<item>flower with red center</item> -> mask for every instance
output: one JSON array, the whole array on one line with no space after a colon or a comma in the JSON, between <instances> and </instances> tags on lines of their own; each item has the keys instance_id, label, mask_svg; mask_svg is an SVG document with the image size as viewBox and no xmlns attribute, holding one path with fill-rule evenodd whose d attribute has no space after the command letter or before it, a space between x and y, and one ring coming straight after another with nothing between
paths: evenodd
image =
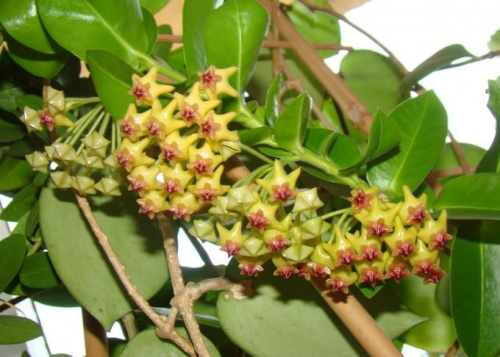
<instances>
[{"instance_id":1,"label":"flower with red center","mask_svg":"<svg viewBox=\"0 0 500 357\"><path fill-rule=\"evenodd\" d=\"M382 240L384 236L388 233L393 231L393 228L385 224L385 220L382 218L380 218L376 221L368 221L367 224L368 228L367 230L368 234L368 238L371 237L377 237Z\"/></svg>"},{"instance_id":2,"label":"flower with red center","mask_svg":"<svg viewBox=\"0 0 500 357\"><path fill-rule=\"evenodd\" d=\"M229 255L227 256L234 256L238 255L241 245L240 243L231 241L228 241L220 247L220 250L225 252Z\"/></svg>"},{"instance_id":3,"label":"flower with red center","mask_svg":"<svg viewBox=\"0 0 500 357\"><path fill-rule=\"evenodd\" d=\"M133 190L137 192L141 192L145 190L146 184L143 178L141 177L134 177L130 175L128 175L127 178L130 184L129 186L129 190Z\"/></svg>"},{"instance_id":4,"label":"flower with red center","mask_svg":"<svg viewBox=\"0 0 500 357\"><path fill-rule=\"evenodd\" d=\"M215 67L211 66L204 72L199 72L198 75L200 78L200 87L198 87L202 90L208 88L215 92L217 82L221 81L222 77L221 76L216 74L215 71Z\"/></svg>"},{"instance_id":5,"label":"flower with red center","mask_svg":"<svg viewBox=\"0 0 500 357\"><path fill-rule=\"evenodd\" d=\"M414 274L422 276L426 276L430 274L433 270L440 269L436 265L428 260L424 260L419 262L414 266L413 271Z\"/></svg>"},{"instance_id":6,"label":"flower with red center","mask_svg":"<svg viewBox=\"0 0 500 357\"><path fill-rule=\"evenodd\" d=\"M168 210L172 212L174 220L175 219L183 219L187 221L189 220L191 213L187 208L187 207L182 204L178 204L173 206Z\"/></svg>"},{"instance_id":7,"label":"flower with red center","mask_svg":"<svg viewBox=\"0 0 500 357\"><path fill-rule=\"evenodd\" d=\"M144 103L148 103L152 101L152 97L150 93L150 89L151 85L149 83L143 84L138 80L134 80L133 83L133 87L129 92L135 99L136 105L139 106Z\"/></svg>"},{"instance_id":8,"label":"flower with red center","mask_svg":"<svg viewBox=\"0 0 500 357\"><path fill-rule=\"evenodd\" d=\"M277 252L282 251L282 250L291 246L291 242L287 239L282 237L283 236L278 235L267 242L269 252Z\"/></svg>"},{"instance_id":9,"label":"flower with red center","mask_svg":"<svg viewBox=\"0 0 500 357\"><path fill-rule=\"evenodd\" d=\"M429 217L428 213L426 212L425 205L421 204L416 207L412 206L408 207L408 216L406 220L407 225L408 224L412 224L419 228L420 228L421 224L424 220L428 219Z\"/></svg>"},{"instance_id":10,"label":"flower with red center","mask_svg":"<svg viewBox=\"0 0 500 357\"><path fill-rule=\"evenodd\" d=\"M387 273L385 277L385 279L394 279L398 284L402 278L410 275L411 273L406 269L406 265L404 263L400 263L398 264L394 264L390 266Z\"/></svg>"},{"instance_id":11,"label":"flower with red center","mask_svg":"<svg viewBox=\"0 0 500 357\"><path fill-rule=\"evenodd\" d=\"M363 269L360 273L360 276L359 281L362 283L369 283L374 288L378 281L382 281L384 278L382 274L378 271L376 267L371 267Z\"/></svg>"},{"instance_id":12,"label":"flower with red center","mask_svg":"<svg viewBox=\"0 0 500 357\"><path fill-rule=\"evenodd\" d=\"M295 192L291 189L289 188L289 184L290 183L286 182L280 185L273 185L272 188L272 194L271 201L274 201L279 200L283 202L283 204L286 204L288 200L295 198Z\"/></svg>"},{"instance_id":13,"label":"flower with red center","mask_svg":"<svg viewBox=\"0 0 500 357\"><path fill-rule=\"evenodd\" d=\"M371 262L372 261L382 256L382 253L379 248L376 244L372 244L370 245L363 245L361 248L361 252L356 259L359 260L366 260Z\"/></svg>"},{"instance_id":14,"label":"flower with red center","mask_svg":"<svg viewBox=\"0 0 500 357\"><path fill-rule=\"evenodd\" d=\"M169 179L166 179L163 186L166 191L171 195L178 193L182 193L184 191L183 190L180 184L180 181L177 179L167 178Z\"/></svg>"},{"instance_id":15,"label":"flower with red center","mask_svg":"<svg viewBox=\"0 0 500 357\"><path fill-rule=\"evenodd\" d=\"M175 143L169 144L164 143L162 146L162 157L166 159L171 163L175 162L175 161L181 157L181 153L179 151L177 143L173 142Z\"/></svg>"},{"instance_id":16,"label":"flower with red center","mask_svg":"<svg viewBox=\"0 0 500 357\"><path fill-rule=\"evenodd\" d=\"M270 220L264 216L263 212L260 208L256 213L249 213L246 215L249 221L246 227L249 228L255 228L262 234L264 231L266 226L270 224Z\"/></svg>"},{"instance_id":17,"label":"flower with red center","mask_svg":"<svg viewBox=\"0 0 500 357\"><path fill-rule=\"evenodd\" d=\"M129 171L130 169L133 165L135 161L134 157L131 155L128 149L121 149L123 150L116 151L114 154L116 158L118 164L122 166Z\"/></svg>"},{"instance_id":18,"label":"flower with red center","mask_svg":"<svg viewBox=\"0 0 500 357\"><path fill-rule=\"evenodd\" d=\"M203 137L208 138L214 140L216 135L216 131L220 129L221 127L220 123L215 123L212 115L210 113L208 116L207 114L207 119L203 121L201 121L200 126L200 137Z\"/></svg>"},{"instance_id":19,"label":"flower with red center","mask_svg":"<svg viewBox=\"0 0 500 357\"><path fill-rule=\"evenodd\" d=\"M344 282L342 278L338 277L332 277L334 278L327 279L325 283L327 287L331 289L334 292L341 292L345 294L348 294L348 287L346 283Z\"/></svg>"},{"instance_id":20,"label":"flower with red center","mask_svg":"<svg viewBox=\"0 0 500 357\"><path fill-rule=\"evenodd\" d=\"M440 267L436 267L432 268L430 272L424 278L424 284L434 283L437 284L445 274L444 271L442 271Z\"/></svg>"},{"instance_id":21,"label":"flower with red center","mask_svg":"<svg viewBox=\"0 0 500 357\"><path fill-rule=\"evenodd\" d=\"M310 276L309 267L306 265L308 264L301 263L296 265L297 271L297 275L307 280L311 279L310 278Z\"/></svg>"},{"instance_id":22,"label":"flower with red center","mask_svg":"<svg viewBox=\"0 0 500 357\"><path fill-rule=\"evenodd\" d=\"M158 137L162 139L165 137L165 125L157 120L156 118L152 117L151 119L147 121L146 126L146 127L152 137L153 136Z\"/></svg>"},{"instance_id":23,"label":"flower with red center","mask_svg":"<svg viewBox=\"0 0 500 357\"><path fill-rule=\"evenodd\" d=\"M316 277L320 277L322 278L328 276L331 272L329 268L320 264L313 262L311 262L307 264L309 269L309 273Z\"/></svg>"},{"instance_id":24,"label":"flower with red center","mask_svg":"<svg viewBox=\"0 0 500 357\"><path fill-rule=\"evenodd\" d=\"M219 190L211 187L210 183L205 183L204 187L196 190L196 194L200 199L203 203L209 202L207 203L215 204L216 199L219 193Z\"/></svg>"},{"instance_id":25,"label":"flower with red center","mask_svg":"<svg viewBox=\"0 0 500 357\"><path fill-rule=\"evenodd\" d=\"M371 200L373 196L372 194L368 194L366 193L360 188L353 196L349 198L349 200L353 205L356 212L358 212L362 210L363 209L370 210L371 206Z\"/></svg>"},{"instance_id":26,"label":"flower with red center","mask_svg":"<svg viewBox=\"0 0 500 357\"><path fill-rule=\"evenodd\" d=\"M336 250L338 251L336 253L337 257L336 266L346 265L347 266L351 265L356 259L356 255L352 247L348 247L350 248Z\"/></svg>"},{"instance_id":27,"label":"flower with red center","mask_svg":"<svg viewBox=\"0 0 500 357\"><path fill-rule=\"evenodd\" d=\"M153 201L148 199L144 199L146 200L138 200L138 203L140 208L139 212L142 213L143 213L151 217L157 212L157 210L155 206Z\"/></svg>"},{"instance_id":28,"label":"flower with red center","mask_svg":"<svg viewBox=\"0 0 500 357\"><path fill-rule=\"evenodd\" d=\"M405 259L416 249L414 244L412 240L410 239L406 240L396 241L396 246L391 255L395 257L399 256L403 257Z\"/></svg>"},{"instance_id":29,"label":"flower with red center","mask_svg":"<svg viewBox=\"0 0 500 357\"><path fill-rule=\"evenodd\" d=\"M46 111L42 110L44 111L39 111L38 114L40 118L40 122L45 126L46 126L49 131L51 131L54 129L55 123L55 118L47 111Z\"/></svg>"},{"instance_id":30,"label":"flower with red center","mask_svg":"<svg viewBox=\"0 0 500 357\"><path fill-rule=\"evenodd\" d=\"M206 158L201 157L203 156L197 155L196 160L192 162L187 165L187 168L194 171L197 177L204 175L211 175L213 172L211 165L212 167L212 159Z\"/></svg>"},{"instance_id":31,"label":"flower with red center","mask_svg":"<svg viewBox=\"0 0 500 357\"><path fill-rule=\"evenodd\" d=\"M279 276L285 279L287 279L291 277L297 270L295 267L288 265L283 265L285 266L281 266L276 269L273 274L275 276Z\"/></svg>"},{"instance_id":32,"label":"flower with red center","mask_svg":"<svg viewBox=\"0 0 500 357\"><path fill-rule=\"evenodd\" d=\"M181 108L181 110L177 113L175 117L177 118L181 118L186 122L187 126L189 126L194 122L199 120L200 119L200 115L198 112L198 104L189 105L188 103L184 102L183 101Z\"/></svg>"},{"instance_id":33,"label":"flower with red center","mask_svg":"<svg viewBox=\"0 0 500 357\"><path fill-rule=\"evenodd\" d=\"M135 122L132 117L129 117L129 118L120 122L121 131L123 136L127 136L133 139L135 138L138 131L139 131L139 127Z\"/></svg>"},{"instance_id":34,"label":"flower with red center","mask_svg":"<svg viewBox=\"0 0 500 357\"><path fill-rule=\"evenodd\" d=\"M246 262L239 264L238 267L240 270L242 275L245 275L251 277L255 277L264 270L262 266L259 265L252 262Z\"/></svg>"},{"instance_id":35,"label":"flower with red center","mask_svg":"<svg viewBox=\"0 0 500 357\"><path fill-rule=\"evenodd\" d=\"M452 240L452 236L446 232L444 231L440 231L430 236L432 237L430 238L429 248L431 250L438 248L437 249L443 250L447 243Z\"/></svg>"}]
</instances>

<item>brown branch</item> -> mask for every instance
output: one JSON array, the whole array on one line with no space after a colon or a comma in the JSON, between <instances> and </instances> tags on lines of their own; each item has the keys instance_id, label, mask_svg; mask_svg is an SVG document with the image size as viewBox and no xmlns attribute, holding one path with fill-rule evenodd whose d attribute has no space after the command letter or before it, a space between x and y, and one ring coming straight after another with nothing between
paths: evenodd
<instances>
[{"instance_id":1,"label":"brown branch","mask_svg":"<svg viewBox=\"0 0 500 357\"><path fill-rule=\"evenodd\" d=\"M272 40L279 41L278 15L279 4L279 0L273 0L271 15L272 33ZM282 60L279 46L272 49L273 65L273 76L276 77L281 71L281 64Z\"/></svg>"},{"instance_id":2,"label":"brown branch","mask_svg":"<svg viewBox=\"0 0 500 357\"><path fill-rule=\"evenodd\" d=\"M448 130L448 136L450 139L451 144L452 148L455 153L456 154L461 166L465 173L465 174L469 174L472 173L470 166L468 163L463 150L459 143L456 141L450 130Z\"/></svg>"},{"instance_id":3,"label":"brown branch","mask_svg":"<svg viewBox=\"0 0 500 357\"><path fill-rule=\"evenodd\" d=\"M316 43L318 44L311 44L312 47L317 50L337 50L354 51L353 47L336 44ZM272 48L283 48L288 49L293 48L293 44L287 41L275 40L265 40L263 43L263 47ZM182 43L182 36L176 35L165 35L161 34L163 35L158 35L157 41L159 42L178 43Z\"/></svg>"},{"instance_id":4,"label":"brown branch","mask_svg":"<svg viewBox=\"0 0 500 357\"><path fill-rule=\"evenodd\" d=\"M135 317L133 313L134 312L130 312L123 316L121 320L123 324L127 337L128 340L130 340L138 334L137 329Z\"/></svg>"},{"instance_id":5,"label":"brown branch","mask_svg":"<svg viewBox=\"0 0 500 357\"><path fill-rule=\"evenodd\" d=\"M462 66L481 61L488 59L491 59L500 56L500 50L495 50L497 51L491 51L483 55L476 57L474 57L466 61L460 62L455 64L451 64L443 68L444 69L448 69Z\"/></svg>"},{"instance_id":6,"label":"brown branch","mask_svg":"<svg viewBox=\"0 0 500 357\"><path fill-rule=\"evenodd\" d=\"M172 325L168 325L166 317L157 314L154 310L139 292L110 244L108 239L99 224L91 209L89 202L86 198L75 193L78 205L80 208L92 231L97 239L107 258L127 293L137 305L148 317L156 326L158 336L171 340L190 356L195 356L194 350L190 343L188 342L174 330Z\"/></svg>"},{"instance_id":7,"label":"brown branch","mask_svg":"<svg viewBox=\"0 0 500 357\"><path fill-rule=\"evenodd\" d=\"M458 351L460 347L458 339L457 341L456 339L452 345L448 350L445 355L445 357L454 357L456 356Z\"/></svg>"},{"instance_id":8,"label":"brown branch","mask_svg":"<svg viewBox=\"0 0 500 357\"><path fill-rule=\"evenodd\" d=\"M18 296L9 300L10 301L6 301L1 305L0 306L0 312L2 312L12 307L18 303L22 302L23 301L31 296L31 294L27 295Z\"/></svg>"},{"instance_id":9,"label":"brown branch","mask_svg":"<svg viewBox=\"0 0 500 357\"><path fill-rule=\"evenodd\" d=\"M84 336L86 355L96 357L108 357L109 355L107 343L107 339L106 332L102 326L86 309L82 309L82 317L84 328Z\"/></svg>"}]
</instances>

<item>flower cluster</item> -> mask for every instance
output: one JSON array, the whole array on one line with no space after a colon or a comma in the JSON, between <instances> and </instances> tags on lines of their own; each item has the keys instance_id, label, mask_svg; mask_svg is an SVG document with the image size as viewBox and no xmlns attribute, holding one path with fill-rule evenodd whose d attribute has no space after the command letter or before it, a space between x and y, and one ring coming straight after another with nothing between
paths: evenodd
<instances>
[{"instance_id":1,"label":"flower cluster","mask_svg":"<svg viewBox=\"0 0 500 357\"><path fill-rule=\"evenodd\" d=\"M289 278L293 273L308 279L312 276L326 278L326 284L333 290L347 293L349 285L356 283L366 283L374 286L380 281L389 279L400 280L412 272L423 277L425 283L436 282L444 275L439 266L439 250L444 249L451 237L446 230L446 211L442 212L438 220L434 220L425 209L426 196L416 199L407 187L404 188L404 201L397 203L388 202L377 195L377 188L354 190L350 198L351 206L345 209L320 215L320 210L324 205L315 189L296 189L300 168L287 174L279 161L275 161L271 177L259 179L253 185L230 188L226 195L218 197L215 206L209 210L213 217L208 220L195 220L190 232L201 239L211 241L220 245L221 249L238 260L241 273L248 276L256 276L261 272L266 261L271 260L276 268L274 275ZM331 218L337 215L342 217L337 220Z\"/></svg>"}]
</instances>

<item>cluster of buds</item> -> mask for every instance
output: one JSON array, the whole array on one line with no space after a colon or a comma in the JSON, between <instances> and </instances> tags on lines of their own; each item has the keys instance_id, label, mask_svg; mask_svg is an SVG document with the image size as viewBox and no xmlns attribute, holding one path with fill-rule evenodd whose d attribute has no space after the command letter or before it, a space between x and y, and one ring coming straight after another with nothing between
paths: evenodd
<instances>
[{"instance_id":1,"label":"cluster of buds","mask_svg":"<svg viewBox=\"0 0 500 357\"><path fill-rule=\"evenodd\" d=\"M237 96L238 94L228 83L229 76L235 72L237 68L217 69L210 67L204 72L199 74L200 80L193 85L187 95L172 93L175 87L156 83L156 68L151 69L144 77L133 76L133 87L130 93L135 97L136 103L130 105L123 120L119 122L123 139L113 155L117 165L124 171L130 190L136 191L140 197L137 201L141 212L152 218L158 213L170 211L175 219L189 220L191 215L204 207L213 205L219 196L225 193L229 187L220 183L223 170L221 163L239 151L239 138L236 132L228 131L228 123L235 117L235 113L217 113L221 95ZM164 107L158 97L169 92L173 99ZM138 106L147 106L147 110L139 111Z\"/></svg>"},{"instance_id":2,"label":"cluster of buds","mask_svg":"<svg viewBox=\"0 0 500 357\"><path fill-rule=\"evenodd\" d=\"M209 210L213 217L208 220L194 220L190 233L200 238L220 245L221 249L237 259L242 275L256 276L263 271L263 264L270 259L275 266L274 275L289 278L293 273L308 279L312 276L327 279L326 284L334 291L348 292L348 287L354 283L365 283L374 287L378 282L389 279L400 280L412 272L423 277L425 283L436 282L444 275L439 266L439 251L444 249L451 237L446 230L446 211L442 212L438 220L434 220L425 209L426 196L416 199L407 187L404 188L404 202L390 203L378 196L376 188L354 190L350 198L351 206L338 212L344 217L334 223L330 220L336 213L320 215L319 211L324 205L315 189L297 189L295 184L301 169L295 170L287 174L279 161L275 161L272 177L256 180L255 185L230 188L226 195L218 197L215 206ZM353 232L349 232L353 228L359 228Z\"/></svg>"}]
</instances>

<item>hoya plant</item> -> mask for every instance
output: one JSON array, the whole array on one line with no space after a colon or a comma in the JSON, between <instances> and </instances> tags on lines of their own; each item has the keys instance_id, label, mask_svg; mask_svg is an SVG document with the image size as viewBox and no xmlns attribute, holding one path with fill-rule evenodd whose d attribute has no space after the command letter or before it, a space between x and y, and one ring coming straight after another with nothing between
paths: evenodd
<instances>
[{"instance_id":1,"label":"hoya plant","mask_svg":"<svg viewBox=\"0 0 500 357\"><path fill-rule=\"evenodd\" d=\"M0 241L0 291L5 292L0 311L16 308L16 304L28 298L54 306L79 306L83 312L87 356L398 356L404 343L434 353L488 357L500 355L500 239L500 137L498 133L489 151L456 142L447 128L447 114L437 95L418 81L438 70L499 55L498 33L492 37L490 53L477 58L460 45L450 45L433 55L411 72L384 46L322 0L275 1L271 0L185 0L182 12L182 37L166 25L157 26L153 15L166 4L166 0L3 0L0 4L2 47L0 55L0 191L13 199L0 215L2 220L18 223L10 236ZM0 344L21 344L44 334L40 325L20 315L0 315ZM342 45L339 21L348 23L382 46L383 54ZM185 235L206 264L199 269L180 265L177 248L179 236ZM214 266L200 241L208 241L232 258L228 266ZM500 80L489 81L489 109L500 120ZM337 74L327 67L323 59L346 51ZM106 334L118 322L126 339L106 339Z\"/></svg>"}]
</instances>

